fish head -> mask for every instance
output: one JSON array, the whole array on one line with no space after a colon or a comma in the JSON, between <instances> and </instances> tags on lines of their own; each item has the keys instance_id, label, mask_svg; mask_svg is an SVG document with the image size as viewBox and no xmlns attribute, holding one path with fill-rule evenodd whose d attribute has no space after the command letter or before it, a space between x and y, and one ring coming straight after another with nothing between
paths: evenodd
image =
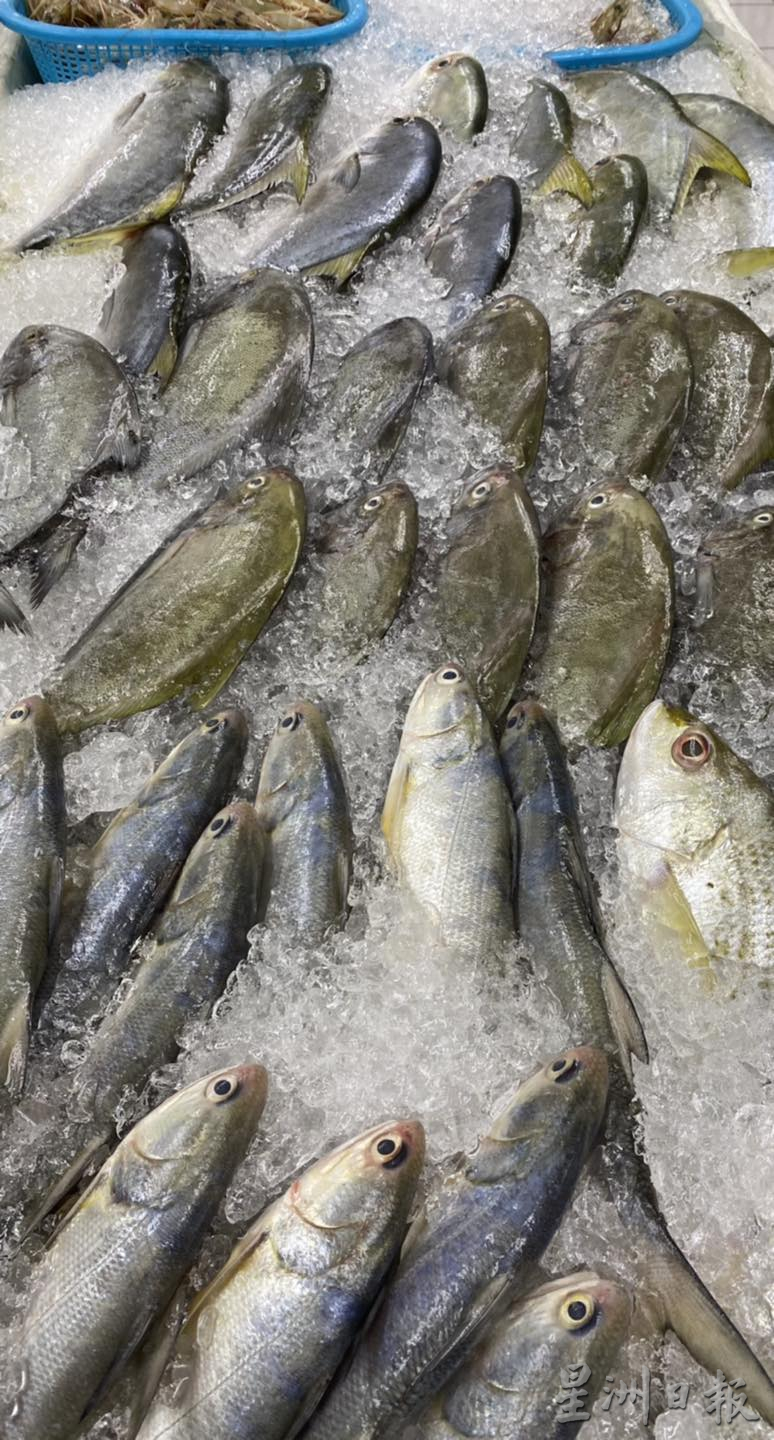
<instances>
[{"instance_id":1,"label":"fish head","mask_svg":"<svg viewBox=\"0 0 774 1440\"><path fill-rule=\"evenodd\" d=\"M517 808L526 799L536 796L546 787L546 801L550 804L558 779L566 774L561 743L549 712L536 699L528 698L512 705L507 713L500 745L501 758L513 800Z\"/></svg>"},{"instance_id":2,"label":"fish head","mask_svg":"<svg viewBox=\"0 0 774 1440\"><path fill-rule=\"evenodd\" d=\"M322 711L310 702L296 701L280 715L266 752L261 770L256 802L259 819L267 828L272 828L287 814L299 800L312 794L319 784L320 775L337 765L332 737Z\"/></svg>"},{"instance_id":3,"label":"fish head","mask_svg":"<svg viewBox=\"0 0 774 1440\"><path fill-rule=\"evenodd\" d=\"M234 524L274 525L287 528L289 548L296 554L305 531L306 507L303 485L291 471L283 467L273 467L254 473L237 488L233 495L225 502Z\"/></svg>"},{"instance_id":4,"label":"fish head","mask_svg":"<svg viewBox=\"0 0 774 1440\"><path fill-rule=\"evenodd\" d=\"M384 548L399 554L415 550L418 536L418 521L416 500L408 486L401 481L389 481L364 495L358 495L331 515L331 521L322 538L321 550L331 552L350 547L354 542L367 541L370 547Z\"/></svg>"},{"instance_id":5,"label":"fish head","mask_svg":"<svg viewBox=\"0 0 774 1440\"><path fill-rule=\"evenodd\" d=\"M582 1046L572 1048L545 1065L524 1081L496 1117L467 1164L467 1174L473 1183L488 1183L519 1179L534 1171L536 1165L551 1163L570 1153L585 1158L598 1137L606 1109L608 1089L608 1065L604 1053L592 1047Z\"/></svg>"},{"instance_id":6,"label":"fish head","mask_svg":"<svg viewBox=\"0 0 774 1440\"><path fill-rule=\"evenodd\" d=\"M543 548L544 565L555 571L576 563L587 564L593 551L608 552L612 548L620 551L623 560L628 536L638 536L645 529L658 535L661 549L663 546L662 525L655 510L641 492L625 481L610 480L590 486L557 517L544 539Z\"/></svg>"},{"instance_id":7,"label":"fish head","mask_svg":"<svg viewBox=\"0 0 774 1440\"><path fill-rule=\"evenodd\" d=\"M47 702L40 696L28 696L16 701L8 708L0 721L0 802L4 795L9 799L37 783L35 772L29 768L29 763L39 755L46 754L59 747L58 730L53 712Z\"/></svg>"},{"instance_id":8,"label":"fish head","mask_svg":"<svg viewBox=\"0 0 774 1440\"><path fill-rule=\"evenodd\" d=\"M621 293L594 311L574 326L571 335L571 346L580 342L594 344L608 340L618 332L639 323L657 313L661 303L653 294L636 289Z\"/></svg>"},{"instance_id":9,"label":"fish head","mask_svg":"<svg viewBox=\"0 0 774 1440\"><path fill-rule=\"evenodd\" d=\"M436 120L461 138L468 138L482 129L488 110L488 89L484 70L477 58L462 52L453 52L436 57L421 68L409 82L409 93L416 98L417 103L428 108Z\"/></svg>"},{"instance_id":10,"label":"fish head","mask_svg":"<svg viewBox=\"0 0 774 1440\"><path fill-rule=\"evenodd\" d=\"M150 778L137 798L136 805L157 804L163 799L177 797L196 782L201 786L206 780L213 781L227 791L235 781L244 759L248 740L248 722L243 712L237 709L225 709L205 718L174 747Z\"/></svg>"},{"instance_id":11,"label":"fish head","mask_svg":"<svg viewBox=\"0 0 774 1440\"><path fill-rule=\"evenodd\" d=\"M699 564L705 562L711 564L713 560L727 557L736 553L743 554L763 551L774 552L774 507L763 507L741 515L709 532L703 539L698 554Z\"/></svg>"},{"instance_id":12,"label":"fish head","mask_svg":"<svg viewBox=\"0 0 774 1440\"><path fill-rule=\"evenodd\" d=\"M24 327L11 341L0 359L0 390L24 384L58 357L63 351L68 354L71 340L83 338L73 331L56 325L35 324Z\"/></svg>"},{"instance_id":13,"label":"fish head","mask_svg":"<svg viewBox=\"0 0 774 1440\"><path fill-rule=\"evenodd\" d=\"M231 890L239 860L246 852L251 853L255 861L257 888L257 873L262 862L264 847L264 838L255 809L248 801L238 800L223 807L210 821L188 857L173 896L172 905L179 904L198 896L197 908L213 903L213 892L222 893L225 887Z\"/></svg>"},{"instance_id":14,"label":"fish head","mask_svg":"<svg viewBox=\"0 0 774 1440\"><path fill-rule=\"evenodd\" d=\"M416 691L406 716L400 749L409 757L434 762L441 762L468 754L479 742L487 726L473 685L457 662L452 659L424 678Z\"/></svg>"}]
</instances>

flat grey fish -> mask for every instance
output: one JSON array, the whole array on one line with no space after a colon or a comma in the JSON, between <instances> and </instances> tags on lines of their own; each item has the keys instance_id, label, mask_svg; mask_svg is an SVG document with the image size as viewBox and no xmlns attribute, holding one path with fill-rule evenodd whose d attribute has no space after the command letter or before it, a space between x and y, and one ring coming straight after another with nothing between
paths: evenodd
<instances>
[{"instance_id":1,"label":"flat grey fish","mask_svg":"<svg viewBox=\"0 0 774 1440\"><path fill-rule=\"evenodd\" d=\"M487 120L489 105L488 87L484 68L474 56L459 52L455 52L436 57L421 68L410 80L407 88L414 112L425 116L443 131L447 131L460 141L468 141L483 130Z\"/></svg>"},{"instance_id":2,"label":"flat grey fish","mask_svg":"<svg viewBox=\"0 0 774 1440\"><path fill-rule=\"evenodd\" d=\"M130 375L154 375L163 385L169 381L177 360L178 346L191 275L190 256L185 238L170 225L159 224L148 227L124 241L122 256L125 272L106 300L101 316L98 337Z\"/></svg>"},{"instance_id":3,"label":"flat grey fish","mask_svg":"<svg viewBox=\"0 0 774 1440\"><path fill-rule=\"evenodd\" d=\"M613 285L625 267L645 216L647 208L648 188L647 173L642 162L632 155L609 156L596 163L589 172L592 188L592 199L588 209L579 211L570 248L575 269L584 277L604 285Z\"/></svg>"},{"instance_id":4,"label":"flat grey fish","mask_svg":"<svg viewBox=\"0 0 774 1440\"><path fill-rule=\"evenodd\" d=\"M497 288L505 276L514 253L521 229L521 199L517 183L507 175L495 175L477 180L465 188L444 206L425 241L425 258L432 273L449 285L444 298L452 304L451 323L456 323L476 302L484 299Z\"/></svg>"},{"instance_id":5,"label":"flat grey fish","mask_svg":"<svg viewBox=\"0 0 774 1440\"><path fill-rule=\"evenodd\" d=\"M197 163L224 127L229 103L227 81L211 63L189 58L169 64L146 90L135 95L113 120L110 130L93 152L86 157L79 179L55 211L16 242L16 251L39 249L62 242L79 249L121 240L132 231L163 219L179 203Z\"/></svg>"},{"instance_id":6,"label":"flat grey fish","mask_svg":"<svg viewBox=\"0 0 774 1440\"><path fill-rule=\"evenodd\" d=\"M327 100L332 79L330 66L317 62L280 69L263 92L250 102L235 133L226 164L211 176L206 187L194 195L185 197L175 214L188 217L223 209L247 200L288 180L292 182L298 202L303 200L308 184L310 142Z\"/></svg>"},{"instance_id":7,"label":"flat grey fish","mask_svg":"<svg viewBox=\"0 0 774 1440\"><path fill-rule=\"evenodd\" d=\"M683 112L695 124L710 132L734 151L751 177L752 187L748 190L736 185L724 184L722 188L722 207L724 216L730 214L735 233L735 242L740 248L732 273L745 274L744 259L748 249L754 254L754 247L771 245L772 233L771 215L774 211L774 124L756 111L737 100L717 95L697 93L681 93L674 97Z\"/></svg>"},{"instance_id":8,"label":"flat grey fish","mask_svg":"<svg viewBox=\"0 0 774 1440\"><path fill-rule=\"evenodd\" d=\"M525 180L537 195L546 195L559 190L575 195L586 207L592 202L592 185L588 173L572 152L574 121L566 94L547 81L533 79L526 98L520 107L516 119L516 128L511 141L510 150L524 172Z\"/></svg>"},{"instance_id":9,"label":"flat grey fish","mask_svg":"<svg viewBox=\"0 0 774 1440\"><path fill-rule=\"evenodd\" d=\"M331 276L341 286L358 267L366 253L380 241L388 237L427 200L435 184L441 164L441 142L432 124L421 118L394 118L373 131L322 175L308 193L301 207L282 213L259 244L256 263L318 275Z\"/></svg>"},{"instance_id":10,"label":"flat grey fish","mask_svg":"<svg viewBox=\"0 0 774 1440\"><path fill-rule=\"evenodd\" d=\"M765 506L736 514L713 529L702 540L696 560L696 603L694 615L694 641L698 653L704 661L720 668L727 683L739 688L740 696L754 688L763 706L769 707L774 697L774 627L770 624L774 606L774 506Z\"/></svg>"},{"instance_id":11,"label":"flat grey fish","mask_svg":"<svg viewBox=\"0 0 774 1440\"><path fill-rule=\"evenodd\" d=\"M61 747L55 719L48 705L37 696L17 701L0 720L0 1084L16 1099L24 1085L32 1003L48 961L51 940L58 921L64 877L65 847L65 803Z\"/></svg>"},{"instance_id":12,"label":"flat grey fish","mask_svg":"<svg viewBox=\"0 0 774 1440\"><path fill-rule=\"evenodd\" d=\"M336 442L336 466L346 475L378 482L389 468L407 432L419 394L433 367L432 341L429 331L421 322L411 317L400 317L370 332L344 355L322 405Z\"/></svg>"}]
</instances>

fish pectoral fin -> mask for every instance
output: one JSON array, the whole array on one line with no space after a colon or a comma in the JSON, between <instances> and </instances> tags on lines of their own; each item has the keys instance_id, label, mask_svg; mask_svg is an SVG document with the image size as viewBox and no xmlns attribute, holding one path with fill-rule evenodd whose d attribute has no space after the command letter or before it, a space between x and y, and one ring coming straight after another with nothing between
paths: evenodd
<instances>
[{"instance_id":1,"label":"fish pectoral fin","mask_svg":"<svg viewBox=\"0 0 774 1440\"><path fill-rule=\"evenodd\" d=\"M576 197L585 208L591 207L593 199L593 189L591 180L586 170L570 151L566 151L537 190L537 195L546 195L557 192L566 192Z\"/></svg>"},{"instance_id":2,"label":"fish pectoral fin","mask_svg":"<svg viewBox=\"0 0 774 1440\"><path fill-rule=\"evenodd\" d=\"M178 346L174 335L169 331L152 361L146 373L151 376L156 376L161 381L162 387L168 383L176 366L178 355Z\"/></svg>"},{"instance_id":3,"label":"fish pectoral fin","mask_svg":"<svg viewBox=\"0 0 774 1440\"><path fill-rule=\"evenodd\" d=\"M498 1310L507 1299L513 1287L513 1278L509 1273L497 1276L486 1285L465 1312L456 1331L448 1337L443 1349L433 1357L432 1362L418 1378L421 1389L425 1391L425 1381L427 1376L441 1374L440 1385L447 1375L446 1363L463 1352L467 1352L483 1326L496 1316Z\"/></svg>"},{"instance_id":4,"label":"fish pectoral fin","mask_svg":"<svg viewBox=\"0 0 774 1440\"><path fill-rule=\"evenodd\" d=\"M384 803L381 820L382 831L394 858L397 859L398 837L401 821L401 814L409 785L410 771L408 762L399 750L392 770Z\"/></svg>"},{"instance_id":5,"label":"fish pectoral fin","mask_svg":"<svg viewBox=\"0 0 774 1440\"><path fill-rule=\"evenodd\" d=\"M690 968L711 970L712 958L689 903L684 894L670 865L666 863L665 873L658 886L658 899L655 909L659 921L665 928L679 937L682 956Z\"/></svg>"},{"instance_id":6,"label":"fish pectoral fin","mask_svg":"<svg viewBox=\"0 0 774 1440\"><path fill-rule=\"evenodd\" d=\"M206 1305L225 1288L247 1258L269 1239L269 1225L258 1220L235 1244L227 1260L209 1284L197 1294L188 1313L187 1322L193 1321ZM262 1219L268 1221L268 1212L264 1212Z\"/></svg>"},{"instance_id":7,"label":"fish pectoral fin","mask_svg":"<svg viewBox=\"0 0 774 1440\"><path fill-rule=\"evenodd\" d=\"M19 635L25 634L32 635L32 628L24 613L14 600L7 588L0 581L0 630L9 629Z\"/></svg>"},{"instance_id":8,"label":"fish pectoral fin","mask_svg":"<svg viewBox=\"0 0 774 1440\"><path fill-rule=\"evenodd\" d=\"M674 208L675 213L679 213L684 206L693 183L702 169L709 169L728 174L740 181L745 186L750 187L752 182L748 172L733 152L714 136L697 126L693 126L688 150L684 164Z\"/></svg>"},{"instance_id":9,"label":"fish pectoral fin","mask_svg":"<svg viewBox=\"0 0 774 1440\"><path fill-rule=\"evenodd\" d=\"M86 520L76 520L71 518L56 527L48 537L36 548L31 561L32 571L31 598L34 609L38 607L67 570L88 528Z\"/></svg>"},{"instance_id":10,"label":"fish pectoral fin","mask_svg":"<svg viewBox=\"0 0 774 1440\"><path fill-rule=\"evenodd\" d=\"M755 247L737 249L724 252L727 262L728 273L733 276L743 278L751 276L761 270L774 267L774 247Z\"/></svg>"},{"instance_id":11,"label":"fish pectoral fin","mask_svg":"<svg viewBox=\"0 0 774 1440\"><path fill-rule=\"evenodd\" d=\"M54 1183L26 1221L23 1233L24 1237L36 1231L44 1219L58 1209L77 1186L98 1154L110 1141L110 1133L102 1133L87 1143L71 1164ZM62 1220L69 1218L69 1212Z\"/></svg>"},{"instance_id":12,"label":"fish pectoral fin","mask_svg":"<svg viewBox=\"0 0 774 1440\"><path fill-rule=\"evenodd\" d=\"M146 98L146 92L143 91L132 97L114 118L113 125L117 128L123 128L128 124L144 102Z\"/></svg>"},{"instance_id":13,"label":"fish pectoral fin","mask_svg":"<svg viewBox=\"0 0 774 1440\"><path fill-rule=\"evenodd\" d=\"M374 241L370 241L361 248L330 259L305 269L303 273L307 276L315 276L328 277L334 279L338 289L343 286L357 268Z\"/></svg>"},{"instance_id":14,"label":"fish pectoral fin","mask_svg":"<svg viewBox=\"0 0 774 1440\"><path fill-rule=\"evenodd\" d=\"M606 956L602 966L602 987L609 1017L624 1069L631 1083L633 1079L631 1057L635 1057L645 1064L649 1063L649 1051L644 1031L631 998L611 961Z\"/></svg>"},{"instance_id":15,"label":"fish pectoral fin","mask_svg":"<svg viewBox=\"0 0 774 1440\"><path fill-rule=\"evenodd\" d=\"M135 1440L153 1401L168 1363L174 1351L176 1341L185 1317L189 1292L189 1284L187 1276L175 1292L167 1307L142 1338L131 1359L131 1393L130 1412L127 1424L126 1440Z\"/></svg>"},{"instance_id":16,"label":"fish pectoral fin","mask_svg":"<svg viewBox=\"0 0 774 1440\"><path fill-rule=\"evenodd\" d=\"M341 186L347 193L351 193L356 187L360 180L362 167L358 152L353 152L344 159L339 166L332 171L329 177L331 181Z\"/></svg>"},{"instance_id":17,"label":"fish pectoral fin","mask_svg":"<svg viewBox=\"0 0 774 1440\"><path fill-rule=\"evenodd\" d=\"M18 1100L23 1090L26 1069L29 1040L30 1008L31 998L28 987L20 995L10 1008L0 1031L0 1086L4 1087L14 1101Z\"/></svg>"}]
</instances>

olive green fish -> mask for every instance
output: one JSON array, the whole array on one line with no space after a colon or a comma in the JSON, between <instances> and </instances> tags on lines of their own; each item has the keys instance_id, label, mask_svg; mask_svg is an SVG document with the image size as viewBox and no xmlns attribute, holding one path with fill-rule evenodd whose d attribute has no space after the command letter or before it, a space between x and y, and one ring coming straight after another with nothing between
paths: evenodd
<instances>
[{"instance_id":1,"label":"olive green fish","mask_svg":"<svg viewBox=\"0 0 774 1440\"><path fill-rule=\"evenodd\" d=\"M574 122L569 103L563 92L547 81L532 79L529 91L517 114L515 131L512 137L510 149L524 175L524 182L538 195L546 195L558 191L565 191L577 197L585 207L592 203L592 182L586 170L573 154L572 146Z\"/></svg>"},{"instance_id":2,"label":"olive green fish","mask_svg":"<svg viewBox=\"0 0 774 1440\"><path fill-rule=\"evenodd\" d=\"M288 470L272 469L258 472L235 491L197 514L166 540L156 553L126 582L66 655L47 692L62 730L75 733L111 719L123 718L185 694L196 710L206 707L218 694L264 626L293 574L304 538L306 513L303 486Z\"/></svg>"},{"instance_id":3,"label":"olive green fish","mask_svg":"<svg viewBox=\"0 0 774 1440\"><path fill-rule=\"evenodd\" d=\"M691 121L671 94L654 80L635 71L622 68L598 69L573 77L573 86L579 95L591 103L615 132L622 149L642 162L647 170L651 216L661 224L681 210L700 171L709 169L727 174L749 188L751 181L747 169L730 149L712 134Z\"/></svg>"},{"instance_id":4,"label":"olive green fish","mask_svg":"<svg viewBox=\"0 0 774 1440\"><path fill-rule=\"evenodd\" d=\"M297 702L280 717L263 760L255 805L265 842L262 912L266 923L281 923L294 929L306 944L318 944L329 929L345 923L352 864L353 839L345 784L328 726L319 709L307 702Z\"/></svg>"},{"instance_id":5,"label":"olive green fish","mask_svg":"<svg viewBox=\"0 0 774 1440\"><path fill-rule=\"evenodd\" d=\"M564 1053L523 1082L491 1122L472 1153L463 1157L444 1183L426 1220L421 1216L405 1244L398 1269L351 1361L310 1425L308 1440L395 1440L417 1408L442 1385L472 1350L484 1329L505 1306L550 1241L571 1199L576 1182L602 1125L607 1095L607 1064L601 1052L580 1046Z\"/></svg>"},{"instance_id":6,"label":"olive green fish","mask_svg":"<svg viewBox=\"0 0 774 1440\"><path fill-rule=\"evenodd\" d=\"M680 441L703 480L727 490L737 487L746 475L760 468L765 460L774 456L774 362L771 341L747 314L723 298L690 290L666 292L661 299L679 315L687 337L694 377L691 403Z\"/></svg>"},{"instance_id":7,"label":"olive green fish","mask_svg":"<svg viewBox=\"0 0 774 1440\"><path fill-rule=\"evenodd\" d=\"M492 429L502 443L503 457L528 472L534 462L541 438L548 383L550 336L548 326L542 314L530 301L515 295L507 295L488 302L454 330L442 345L437 360L438 375L476 418Z\"/></svg>"},{"instance_id":8,"label":"olive green fish","mask_svg":"<svg viewBox=\"0 0 774 1440\"><path fill-rule=\"evenodd\" d=\"M163 394L151 444L138 474L156 480L189 478L220 458L251 441L266 442L288 440L301 410L313 357L314 337L311 309L302 282L273 270L255 271L215 294L187 327L174 375Z\"/></svg>"},{"instance_id":9,"label":"olive green fish","mask_svg":"<svg viewBox=\"0 0 774 1440\"><path fill-rule=\"evenodd\" d=\"M507 272L520 234L522 209L519 187L508 175L495 175L477 180L463 190L444 206L425 241L425 258L432 273L449 285L444 298L450 302L452 324L462 318L475 302L483 300L498 287Z\"/></svg>"},{"instance_id":10,"label":"olive green fish","mask_svg":"<svg viewBox=\"0 0 774 1440\"><path fill-rule=\"evenodd\" d=\"M490 724L480 706L472 686L456 663L448 663L422 681L410 704L384 804L382 827L400 884L422 908L446 945L474 958L489 958L503 948L513 934L511 825L507 793Z\"/></svg>"},{"instance_id":11,"label":"olive green fish","mask_svg":"<svg viewBox=\"0 0 774 1440\"><path fill-rule=\"evenodd\" d=\"M445 548L432 582L424 620L435 632L435 652L455 654L475 684L481 704L493 724L507 705L520 675L533 634L540 591L540 531L534 508L518 471L503 464L480 472L469 480L453 508L446 529Z\"/></svg>"},{"instance_id":12,"label":"olive green fish","mask_svg":"<svg viewBox=\"0 0 774 1440\"><path fill-rule=\"evenodd\" d=\"M65 839L65 803L61 748L55 720L49 706L36 696L16 702L0 721L0 1084L16 1099L24 1084L32 1002L47 964L51 939L57 925L64 875Z\"/></svg>"},{"instance_id":13,"label":"olive green fish","mask_svg":"<svg viewBox=\"0 0 774 1440\"><path fill-rule=\"evenodd\" d=\"M616 296L575 326L571 334L565 402L571 427L566 447L569 457L596 473L610 473L623 480L654 481L664 472L688 413L693 377L689 345L682 322L674 310L652 295L635 289Z\"/></svg>"},{"instance_id":14,"label":"olive green fish","mask_svg":"<svg viewBox=\"0 0 774 1440\"><path fill-rule=\"evenodd\" d=\"M605 158L593 166L589 173L593 192L589 209L579 211L574 235L570 247L575 269L585 278L606 286L612 286L625 268L647 209L648 189L647 173L641 161L633 156L619 155Z\"/></svg>"},{"instance_id":15,"label":"olive green fish","mask_svg":"<svg viewBox=\"0 0 774 1440\"><path fill-rule=\"evenodd\" d=\"M18 1440L74 1440L84 1420L109 1391L156 1318L161 1315L196 1256L202 1240L256 1130L266 1098L266 1072L258 1065L241 1065L198 1080L169 1098L129 1132L70 1212L39 1267L21 1339L21 1379L9 1434Z\"/></svg>"},{"instance_id":16,"label":"olive green fish","mask_svg":"<svg viewBox=\"0 0 774 1440\"><path fill-rule=\"evenodd\" d=\"M674 566L669 540L659 515L642 494L622 481L589 488L557 518L543 540L544 598L528 680L529 689L554 713L565 745L617 745L627 737L638 716L656 693L669 649L674 616Z\"/></svg>"},{"instance_id":17,"label":"olive green fish","mask_svg":"<svg viewBox=\"0 0 774 1440\"><path fill-rule=\"evenodd\" d=\"M329 391L324 398L324 409L335 440L337 467L345 474L377 482L384 476L405 437L420 392L433 367L432 341L429 331L421 322L411 317L401 317L371 331L343 356Z\"/></svg>"},{"instance_id":18,"label":"olive green fish","mask_svg":"<svg viewBox=\"0 0 774 1440\"><path fill-rule=\"evenodd\" d=\"M765 967L774 965L774 874L771 861L774 843L774 794L713 730L687 713L655 700L642 715L629 740L618 776L615 816L622 865L645 889L645 915L675 938L688 963L702 968L725 962Z\"/></svg>"},{"instance_id":19,"label":"olive green fish","mask_svg":"<svg viewBox=\"0 0 774 1440\"><path fill-rule=\"evenodd\" d=\"M729 268L733 274L742 276L755 272L756 264L774 253L766 247L772 236L771 218L774 201L774 124L756 111L736 100L713 94L688 93L676 95L675 99L691 122L710 132L735 152L753 180L750 191L732 183L722 186L722 220L730 215L737 245L746 247L730 253Z\"/></svg>"},{"instance_id":20,"label":"olive green fish","mask_svg":"<svg viewBox=\"0 0 774 1440\"><path fill-rule=\"evenodd\" d=\"M442 130L451 133L457 140L466 141L482 131L487 121L489 105L488 89L485 72L480 62L470 55L455 52L435 58L422 67L410 80L407 89L416 113L424 115Z\"/></svg>"},{"instance_id":21,"label":"olive green fish","mask_svg":"<svg viewBox=\"0 0 774 1440\"><path fill-rule=\"evenodd\" d=\"M468 1440L473 1426L480 1440L498 1440L518 1436L520 1440L572 1440L583 1424L583 1413L589 1413L629 1334L633 1304L631 1294L621 1284L589 1272L580 1272L553 1280L516 1302L457 1374L452 1378L417 1425L423 1440ZM582 1403L574 1409L567 1383L568 1375L577 1375Z\"/></svg>"},{"instance_id":22,"label":"olive green fish","mask_svg":"<svg viewBox=\"0 0 774 1440\"><path fill-rule=\"evenodd\" d=\"M17 242L16 250L21 252L63 243L78 249L121 240L129 233L164 218L179 203L199 158L205 154L225 125L228 108L228 87L225 78L208 62L188 58L168 65L146 90L135 95L113 121L110 130L84 162L82 174L56 210Z\"/></svg>"},{"instance_id":23,"label":"olive green fish","mask_svg":"<svg viewBox=\"0 0 774 1440\"><path fill-rule=\"evenodd\" d=\"M169 381L177 360L178 345L191 274L191 263L187 244L181 234L169 225L160 224L147 227L124 242L123 253L124 274L105 302L97 337L119 361L126 372L135 376L151 375L164 384Z\"/></svg>"},{"instance_id":24,"label":"olive green fish","mask_svg":"<svg viewBox=\"0 0 774 1440\"><path fill-rule=\"evenodd\" d=\"M769 506L743 512L709 532L702 541L696 562L696 599L693 640L698 657L723 671L726 682L740 687L740 693L754 687L763 706L770 707L774 693L774 629L771 622L774 611L774 508Z\"/></svg>"},{"instance_id":25,"label":"olive green fish","mask_svg":"<svg viewBox=\"0 0 774 1440\"><path fill-rule=\"evenodd\" d=\"M417 1121L401 1121L374 1128L320 1159L295 1180L287 1193L261 1215L236 1246L225 1266L195 1301L180 1335L167 1387L163 1386L140 1432L139 1440L159 1440L173 1434L176 1440L256 1440L287 1440L313 1411L366 1317L403 1239L424 1156L424 1131Z\"/></svg>"},{"instance_id":26,"label":"olive green fish","mask_svg":"<svg viewBox=\"0 0 774 1440\"><path fill-rule=\"evenodd\" d=\"M615 38L627 16L632 0L612 0L612 2L595 15L590 22L589 28L596 42L600 45L607 44Z\"/></svg>"},{"instance_id":27,"label":"olive green fish","mask_svg":"<svg viewBox=\"0 0 774 1440\"><path fill-rule=\"evenodd\" d=\"M298 202L303 200L308 184L310 142L327 100L332 78L330 67L319 62L280 70L262 93L250 102L235 133L226 164L212 175L206 188L184 199L176 214L190 216L223 209L247 200L288 180L292 182Z\"/></svg>"}]
</instances>

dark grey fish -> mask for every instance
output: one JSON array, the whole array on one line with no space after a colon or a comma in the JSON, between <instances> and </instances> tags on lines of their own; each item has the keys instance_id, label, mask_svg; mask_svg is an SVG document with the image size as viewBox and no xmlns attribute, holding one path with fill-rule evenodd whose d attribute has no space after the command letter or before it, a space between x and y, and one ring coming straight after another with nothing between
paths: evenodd
<instances>
[{"instance_id":1,"label":"dark grey fish","mask_svg":"<svg viewBox=\"0 0 774 1440\"><path fill-rule=\"evenodd\" d=\"M748 694L754 685L764 705L770 705L774 694L774 527L774 508L767 506L737 514L708 533L702 540L696 562L696 600L693 642L701 658L722 670L726 684Z\"/></svg>"},{"instance_id":2,"label":"dark grey fish","mask_svg":"<svg viewBox=\"0 0 774 1440\"><path fill-rule=\"evenodd\" d=\"M391 321L368 334L344 355L323 405L336 440L336 465L344 473L378 482L389 467L407 431L419 393L433 366L431 334L419 320L407 317Z\"/></svg>"},{"instance_id":3,"label":"dark grey fish","mask_svg":"<svg viewBox=\"0 0 774 1440\"><path fill-rule=\"evenodd\" d=\"M589 176L572 151L574 121L568 100L561 90L548 82L536 79L531 82L529 92L518 113L516 129L511 142L511 153L517 160L531 189L539 196L562 190L574 195L586 206L592 201L592 188Z\"/></svg>"},{"instance_id":4,"label":"dark grey fish","mask_svg":"<svg viewBox=\"0 0 774 1440\"><path fill-rule=\"evenodd\" d=\"M518 240L521 226L521 200L518 185L508 176L496 175L476 181L458 194L444 207L426 240L425 254L427 262L434 275L448 283L447 299L453 304L452 323L461 318L472 302L483 300L500 284L508 269Z\"/></svg>"},{"instance_id":5,"label":"dark grey fish","mask_svg":"<svg viewBox=\"0 0 774 1440\"><path fill-rule=\"evenodd\" d=\"M580 211L571 247L575 267L583 277L604 285L612 285L623 271L634 244L647 208L648 189L647 174L643 163L634 156L621 155L608 157L594 165L590 172L593 194L589 209Z\"/></svg>"},{"instance_id":6,"label":"dark grey fish","mask_svg":"<svg viewBox=\"0 0 774 1440\"><path fill-rule=\"evenodd\" d=\"M191 275L190 255L184 237L170 225L161 224L148 227L125 241L122 255L125 272L103 306L98 337L130 375L155 375L165 385L170 378L177 360L179 338Z\"/></svg>"}]
</instances>

